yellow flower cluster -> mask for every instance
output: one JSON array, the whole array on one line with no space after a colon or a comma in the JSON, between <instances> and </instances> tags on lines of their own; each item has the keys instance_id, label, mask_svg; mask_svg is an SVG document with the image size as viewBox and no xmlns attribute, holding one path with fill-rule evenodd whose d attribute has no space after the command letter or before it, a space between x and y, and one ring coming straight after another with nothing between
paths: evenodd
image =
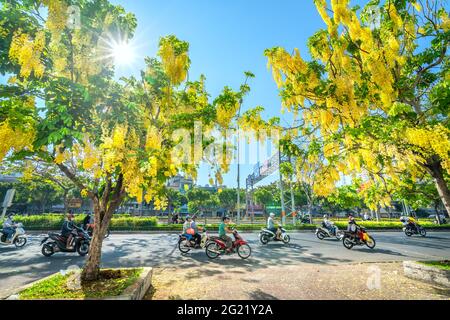
<instances>
[{"instance_id":1,"label":"yellow flower cluster","mask_svg":"<svg viewBox=\"0 0 450 320\"><path fill-rule=\"evenodd\" d=\"M48 8L48 15L46 23L46 26L50 31L52 35L52 41L56 42L60 42L61 33L65 27L67 22L67 14L68 6L64 0L44 0L43 2Z\"/></svg>"},{"instance_id":2,"label":"yellow flower cluster","mask_svg":"<svg viewBox=\"0 0 450 320\"><path fill-rule=\"evenodd\" d=\"M219 104L217 107L217 121L219 125L223 128L228 128L230 125L232 120L236 115L237 111L239 108L239 102L237 102L233 105L227 104Z\"/></svg>"},{"instance_id":3,"label":"yellow flower cluster","mask_svg":"<svg viewBox=\"0 0 450 320\"><path fill-rule=\"evenodd\" d=\"M175 52L175 50L168 40L161 44L159 51L159 54L162 60L164 69L172 84L177 85L186 80L189 63L189 57L187 51L177 55Z\"/></svg>"},{"instance_id":4,"label":"yellow flower cluster","mask_svg":"<svg viewBox=\"0 0 450 320\"><path fill-rule=\"evenodd\" d=\"M34 71L34 75L39 78L43 76L45 69L43 64L41 61L41 57L45 44L45 33L41 31L37 33L34 39L33 39L28 35L19 30L14 33L9 52L9 58L13 61L17 62L20 66L20 75L25 78L28 78Z\"/></svg>"},{"instance_id":5,"label":"yellow flower cluster","mask_svg":"<svg viewBox=\"0 0 450 320\"><path fill-rule=\"evenodd\" d=\"M405 130L405 138L408 143L418 147L417 151L421 154L423 158L429 157L431 155L436 154L442 159L444 168L450 173L450 130L446 128L441 124L424 128L409 128Z\"/></svg>"},{"instance_id":6,"label":"yellow flower cluster","mask_svg":"<svg viewBox=\"0 0 450 320\"><path fill-rule=\"evenodd\" d=\"M8 152L13 151L19 151L26 148L32 149L31 143L34 141L35 133L33 130L24 131L19 129L15 129L10 126L8 121L3 121L5 122L0 123L0 162L6 156Z\"/></svg>"}]
</instances>

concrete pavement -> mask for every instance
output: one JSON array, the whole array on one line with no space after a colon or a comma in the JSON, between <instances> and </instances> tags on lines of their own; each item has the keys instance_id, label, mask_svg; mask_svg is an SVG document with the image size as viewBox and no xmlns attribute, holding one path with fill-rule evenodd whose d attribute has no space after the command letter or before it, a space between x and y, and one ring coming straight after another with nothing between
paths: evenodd
<instances>
[{"instance_id":1,"label":"concrete pavement","mask_svg":"<svg viewBox=\"0 0 450 320\"><path fill-rule=\"evenodd\" d=\"M207 258L203 250L198 250L186 255L181 255L177 248L177 235L171 234L113 234L110 238L105 240L102 261L104 267L126 267L149 266L165 268L176 266L182 269L200 267L206 267L212 270L217 267L224 266L231 270L237 268L254 271L262 270L272 267L305 265L310 266L318 265L327 266L345 265L365 262L369 263L411 260L429 260L450 259L450 232L430 232L426 238L417 237L407 238L402 232L371 232L377 243L376 249L372 250L366 247L356 247L350 251L344 248L341 242L333 239L319 240L312 231L308 233L291 233L291 244L271 243L265 246L261 245L256 234L252 233L243 233L243 237L248 240L252 250L252 257L247 260L242 260L236 255L222 257L212 261ZM22 249L16 249L12 247L0 247L0 296L6 295L14 289L33 281L61 270L83 266L84 259L75 254L58 253L48 259L40 253L40 241L44 235L30 235L28 244Z\"/></svg>"}]
</instances>

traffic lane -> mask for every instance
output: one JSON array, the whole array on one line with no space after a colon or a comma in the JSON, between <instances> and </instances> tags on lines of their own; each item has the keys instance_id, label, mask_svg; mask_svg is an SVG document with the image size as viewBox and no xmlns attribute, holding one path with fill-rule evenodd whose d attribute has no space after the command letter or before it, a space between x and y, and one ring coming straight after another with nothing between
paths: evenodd
<instances>
[{"instance_id":1,"label":"traffic lane","mask_svg":"<svg viewBox=\"0 0 450 320\"><path fill-rule=\"evenodd\" d=\"M362 262L376 262L393 261L450 259L450 232L440 232L430 233L428 238L417 237L407 238L402 232L376 232L372 233L377 242L377 247L373 250L366 247L356 247L351 250L344 248L341 242L334 239L319 240L313 233L291 233L291 244L285 245L279 242L272 242L265 246L259 243L257 233L242 234L252 248L252 257L247 260L242 260L236 255L221 257L215 260L209 260L203 250L196 250L184 255L179 252L177 246L178 236L173 234L113 234L110 238L105 240L102 261L102 267L135 267L142 266L169 267L178 266L184 268L199 266L207 266L208 273L221 266L240 267L252 271L273 266L309 264L335 265ZM16 249L12 247L0 247L0 278L2 285L0 291L9 290L59 271L83 266L86 259L75 254L57 253L48 259L41 254L40 240L46 235L29 236L29 244L23 249Z\"/></svg>"}]
</instances>

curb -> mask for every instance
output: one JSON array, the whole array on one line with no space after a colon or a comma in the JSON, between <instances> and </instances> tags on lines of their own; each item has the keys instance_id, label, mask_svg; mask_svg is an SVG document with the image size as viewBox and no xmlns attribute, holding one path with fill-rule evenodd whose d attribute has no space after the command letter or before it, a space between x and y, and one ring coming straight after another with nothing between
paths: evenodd
<instances>
[{"instance_id":1,"label":"curb","mask_svg":"<svg viewBox=\"0 0 450 320\"><path fill-rule=\"evenodd\" d=\"M445 287L450 288L450 271L431 266L425 265L417 262L411 261L403 261L404 274L405 276L414 279Z\"/></svg>"},{"instance_id":2,"label":"curb","mask_svg":"<svg viewBox=\"0 0 450 320\"><path fill-rule=\"evenodd\" d=\"M137 281L127 288L120 296L106 297L96 299L90 298L83 300L142 300L145 295L150 288L152 279L153 272L153 268L149 267L143 267L143 270ZM19 293L27 289L36 284L46 280L58 274L59 273L56 273L15 289L13 293L5 294L7 295L0 296L0 300L19 300ZM136 269L134 268L119 268L123 270L128 269ZM113 270L117 268L107 268ZM48 299L51 300L57 300L55 299Z\"/></svg>"},{"instance_id":3,"label":"curb","mask_svg":"<svg viewBox=\"0 0 450 320\"><path fill-rule=\"evenodd\" d=\"M112 230L110 234L180 234L182 230L143 230L139 231L133 230L122 230L118 231ZM35 235L46 234L49 232L57 232L61 230L30 230L26 233L30 235ZM369 232L396 232L403 233L403 231L399 229L365 229ZM289 233L308 233L315 232L315 227L314 229L292 230L285 230ZM436 228L438 229L427 228L426 231L437 232L449 232L450 228ZM261 230L241 230L241 233L259 233ZM217 230L208 230L212 232L217 232Z\"/></svg>"}]
</instances>

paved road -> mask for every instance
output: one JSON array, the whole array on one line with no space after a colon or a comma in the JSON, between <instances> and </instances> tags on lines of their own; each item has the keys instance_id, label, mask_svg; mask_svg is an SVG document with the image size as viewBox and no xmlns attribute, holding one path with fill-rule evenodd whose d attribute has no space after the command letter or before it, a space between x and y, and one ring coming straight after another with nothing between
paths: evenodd
<instances>
[{"instance_id":1,"label":"paved road","mask_svg":"<svg viewBox=\"0 0 450 320\"><path fill-rule=\"evenodd\" d=\"M426 238L416 237L408 238L401 232L377 232L372 233L377 242L377 247L373 250L366 247L356 247L351 250L345 249L341 242L332 239L318 240L313 233L291 233L291 244L287 246L280 243L270 243L266 246L262 246L257 239L257 234L243 234L244 238L248 240L253 250L252 258L242 261L237 255L222 257L217 260L209 261L202 249L183 256L176 247L177 235L171 234L113 234L109 239L105 240L103 255L103 267L124 267L151 266L160 267L177 265L185 268L206 265L213 267L219 265L244 267L254 270L283 265L290 266L304 264L338 265L365 262L378 262L393 261L450 259L450 232L430 232ZM11 247L0 246L0 296L3 296L15 288L56 272L75 266L81 267L85 259L74 254L66 254L58 253L48 259L40 253L39 241L45 235L31 235L26 247L17 250Z\"/></svg>"}]
</instances>

